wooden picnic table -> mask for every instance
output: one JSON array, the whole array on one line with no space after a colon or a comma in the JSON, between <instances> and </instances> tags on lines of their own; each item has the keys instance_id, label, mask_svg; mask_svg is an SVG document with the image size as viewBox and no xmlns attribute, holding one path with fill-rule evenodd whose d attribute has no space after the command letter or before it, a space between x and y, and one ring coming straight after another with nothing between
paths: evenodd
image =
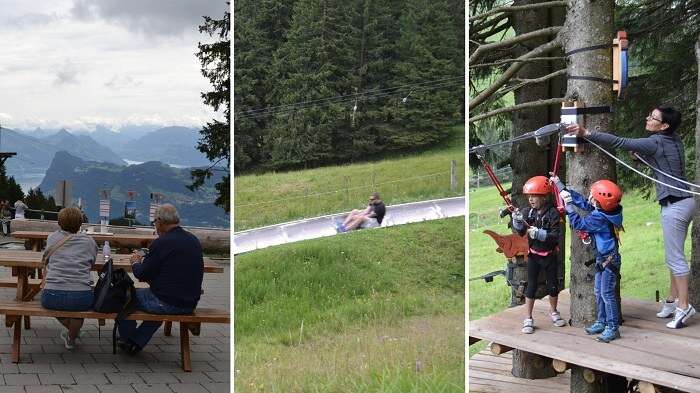
<instances>
[{"instance_id":1,"label":"wooden picnic table","mask_svg":"<svg viewBox=\"0 0 700 393\"><path fill-rule=\"evenodd\" d=\"M114 245L134 248L143 247L148 247L157 237L157 235L151 234L125 234L121 233L113 234L105 234L97 232L85 232L97 242L109 241L111 245ZM17 238L29 240L33 251L38 251L42 249L44 242L52 232L36 231L13 231L10 236Z\"/></svg>"},{"instance_id":2,"label":"wooden picnic table","mask_svg":"<svg viewBox=\"0 0 700 393\"><path fill-rule=\"evenodd\" d=\"M30 285L30 272L42 268L42 252L26 250L0 250L0 266L4 266L12 268L16 273L16 299L22 301L31 301L38 292L39 289L37 284ZM114 269L122 268L131 273L130 254L114 254L112 256ZM223 273L224 269L210 258L204 257L204 273ZM104 263L102 255L98 253L96 262L93 266L93 270L99 271L103 267ZM28 320L26 321L25 328L29 328Z\"/></svg>"}]
</instances>

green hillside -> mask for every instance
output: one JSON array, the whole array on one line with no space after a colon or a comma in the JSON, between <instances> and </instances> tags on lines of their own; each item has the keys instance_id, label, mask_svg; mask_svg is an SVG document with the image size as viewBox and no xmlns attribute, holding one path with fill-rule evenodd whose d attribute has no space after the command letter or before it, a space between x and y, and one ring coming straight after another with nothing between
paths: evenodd
<instances>
[{"instance_id":1,"label":"green hillside","mask_svg":"<svg viewBox=\"0 0 700 393\"><path fill-rule=\"evenodd\" d=\"M376 161L298 171L239 176L234 177L234 230L238 231L291 220L347 211L356 208L364 208L369 194L377 190L387 205L428 199L464 195L464 125L452 127L452 136L448 142L426 151L409 155L401 155ZM456 160L458 185L454 191L450 190L450 160Z\"/></svg>"},{"instance_id":2,"label":"green hillside","mask_svg":"<svg viewBox=\"0 0 700 393\"><path fill-rule=\"evenodd\" d=\"M665 265L659 207L654 201L644 199L638 193L629 192L622 199L625 231L621 235L622 274L621 285L622 296L649 300L653 300L658 289L663 297L668 289L668 271ZM503 255L495 251L496 246L492 239L483 233L483 230L490 229L500 233L510 233L505 219L498 220L498 209L504 204L494 187L488 187L469 192L468 196L469 212L468 251L469 277L475 277L494 270L504 269L506 261ZM504 278L500 275L491 283L486 283L482 280L469 282L469 320L475 320L500 311L506 308L509 303L510 288L506 287ZM470 356L482 349L485 344L481 343L470 347ZM566 284L568 288L570 266L570 259L566 257ZM571 239L571 231L567 231L567 255L570 249ZM690 236L686 244L686 255L690 257Z\"/></svg>"},{"instance_id":3,"label":"green hillside","mask_svg":"<svg viewBox=\"0 0 700 393\"><path fill-rule=\"evenodd\" d=\"M235 382L237 390L249 392L434 392L464 392L464 218L454 218L375 230L368 230L265 249L237 256L235 263Z\"/></svg>"}]
</instances>

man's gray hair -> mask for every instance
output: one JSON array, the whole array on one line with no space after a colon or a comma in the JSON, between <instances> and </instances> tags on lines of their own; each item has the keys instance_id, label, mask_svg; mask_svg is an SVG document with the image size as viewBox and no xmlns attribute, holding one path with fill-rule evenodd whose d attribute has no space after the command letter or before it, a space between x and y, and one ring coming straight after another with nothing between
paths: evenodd
<instances>
[{"instance_id":1,"label":"man's gray hair","mask_svg":"<svg viewBox=\"0 0 700 393\"><path fill-rule=\"evenodd\" d=\"M171 204L163 204L156 210L154 218L159 219L162 223L166 225L177 224L180 222L180 218L176 208Z\"/></svg>"}]
</instances>

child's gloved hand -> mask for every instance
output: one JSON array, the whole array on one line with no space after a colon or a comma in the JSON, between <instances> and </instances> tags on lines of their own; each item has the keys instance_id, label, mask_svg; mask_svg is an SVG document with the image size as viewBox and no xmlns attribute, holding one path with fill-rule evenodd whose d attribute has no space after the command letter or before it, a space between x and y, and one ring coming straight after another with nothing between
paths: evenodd
<instances>
[{"instance_id":1,"label":"child's gloved hand","mask_svg":"<svg viewBox=\"0 0 700 393\"><path fill-rule=\"evenodd\" d=\"M517 208L512 212L511 216L514 222L514 223L523 224L524 222L523 215L521 211Z\"/></svg>"},{"instance_id":2,"label":"child's gloved hand","mask_svg":"<svg viewBox=\"0 0 700 393\"><path fill-rule=\"evenodd\" d=\"M566 187L566 185L562 182L558 176L555 175L551 175L549 179L557 188L560 191L565 189Z\"/></svg>"},{"instance_id":3,"label":"child's gloved hand","mask_svg":"<svg viewBox=\"0 0 700 393\"><path fill-rule=\"evenodd\" d=\"M572 198L571 193L565 190L563 190L559 192L559 195L565 205L571 204L572 202Z\"/></svg>"},{"instance_id":4,"label":"child's gloved hand","mask_svg":"<svg viewBox=\"0 0 700 393\"><path fill-rule=\"evenodd\" d=\"M532 226L527 229L527 233L530 238L542 241L544 241L546 237L546 230L537 228L537 227Z\"/></svg>"}]
</instances>

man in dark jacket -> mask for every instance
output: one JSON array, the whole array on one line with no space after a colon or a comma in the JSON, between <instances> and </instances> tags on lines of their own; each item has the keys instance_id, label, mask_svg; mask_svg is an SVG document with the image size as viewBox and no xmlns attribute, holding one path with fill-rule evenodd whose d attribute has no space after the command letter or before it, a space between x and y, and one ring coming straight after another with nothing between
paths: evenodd
<instances>
[{"instance_id":1,"label":"man in dark jacket","mask_svg":"<svg viewBox=\"0 0 700 393\"><path fill-rule=\"evenodd\" d=\"M575 124L568 126L567 131L586 138L597 144L638 153L644 160L654 167L654 178L660 183L656 183L656 199L661 206L661 216L666 262L670 272L670 287L667 299L657 316L661 318L674 317L666 326L670 328L681 328L697 312L688 301L688 286L690 270L684 254L684 245L688 229L695 210L695 203L685 179L684 171L685 167L684 148L681 139L675 132L681 123L681 113L669 106L658 106L646 117L646 129L651 134L644 138L623 138L607 133L590 131Z\"/></svg>"},{"instance_id":2,"label":"man in dark jacket","mask_svg":"<svg viewBox=\"0 0 700 393\"><path fill-rule=\"evenodd\" d=\"M196 237L179 226L179 217L174 205L164 204L155 212L155 226L159 237L151 244L147 256L143 257L136 252L131 257L133 275L141 281L148 282L149 288L137 289L136 295L138 299L140 310L155 314L189 314L193 312L200 298L204 271L203 257L201 245ZM133 354L143 349L163 322L157 321L144 321L137 327L135 321L126 320L119 323L119 346L128 353Z\"/></svg>"}]
</instances>

